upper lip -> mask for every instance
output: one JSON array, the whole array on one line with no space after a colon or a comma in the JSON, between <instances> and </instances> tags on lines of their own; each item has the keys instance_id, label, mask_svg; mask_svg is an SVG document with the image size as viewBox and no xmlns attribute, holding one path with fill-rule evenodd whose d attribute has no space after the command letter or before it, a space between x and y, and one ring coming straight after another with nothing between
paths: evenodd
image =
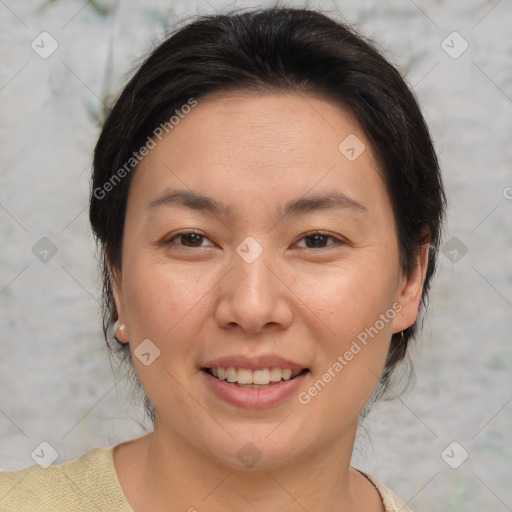
<instances>
[{"instance_id":1,"label":"upper lip","mask_svg":"<svg viewBox=\"0 0 512 512\"><path fill-rule=\"evenodd\" d=\"M285 369L290 369L294 371L298 371L306 368L306 366L289 360L276 355L262 355L249 357L241 355L232 355L223 357L208 361L201 366L204 368L227 368L231 367L249 369L254 370L275 367Z\"/></svg>"}]
</instances>

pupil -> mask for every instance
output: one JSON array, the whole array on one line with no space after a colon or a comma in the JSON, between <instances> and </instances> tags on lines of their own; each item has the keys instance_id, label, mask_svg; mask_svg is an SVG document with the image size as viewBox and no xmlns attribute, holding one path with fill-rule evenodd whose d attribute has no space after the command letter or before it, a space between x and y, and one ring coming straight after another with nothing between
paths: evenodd
<instances>
[{"instance_id":1,"label":"pupil","mask_svg":"<svg viewBox=\"0 0 512 512\"><path fill-rule=\"evenodd\" d=\"M196 233L190 233L186 235L185 236L187 241L190 241L192 245L195 245L198 244L196 243L201 241L201 236L203 236Z\"/></svg>"},{"instance_id":2,"label":"pupil","mask_svg":"<svg viewBox=\"0 0 512 512\"><path fill-rule=\"evenodd\" d=\"M311 235L308 237L306 237L310 240L314 240L314 241L312 245L315 247L320 243L321 244L323 240L325 242L326 235L318 234L314 234L316 235ZM309 248L311 244L307 244L308 246Z\"/></svg>"}]
</instances>

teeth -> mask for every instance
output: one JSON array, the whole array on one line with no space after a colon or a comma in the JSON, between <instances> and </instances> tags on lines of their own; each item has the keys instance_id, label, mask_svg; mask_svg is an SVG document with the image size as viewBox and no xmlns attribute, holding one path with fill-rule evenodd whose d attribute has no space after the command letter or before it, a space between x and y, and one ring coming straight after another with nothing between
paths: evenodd
<instances>
[{"instance_id":1,"label":"teeth","mask_svg":"<svg viewBox=\"0 0 512 512\"><path fill-rule=\"evenodd\" d=\"M226 369L226 378L228 382L232 383L236 382L238 377L238 373L236 369L232 367Z\"/></svg>"},{"instance_id":2,"label":"teeth","mask_svg":"<svg viewBox=\"0 0 512 512\"><path fill-rule=\"evenodd\" d=\"M254 370L252 373L252 383L255 384L261 385L265 385L269 384L270 380L270 373L269 369L265 368L266 369L262 369Z\"/></svg>"},{"instance_id":3,"label":"teeth","mask_svg":"<svg viewBox=\"0 0 512 512\"><path fill-rule=\"evenodd\" d=\"M240 384L252 384L253 382L253 372L249 369L239 369L238 371L238 375L237 382Z\"/></svg>"},{"instance_id":4,"label":"teeth","mask_svg":"<svg viewBox=\"0 0 512 512\"><path fill-rule=\"evenodd\" d=\"M281 380L282 375L282 371L280 368L274 367L270 369L270 381L273 382L277 382Z\"/></svg>"},{"instance_id":5,"label":"teeth","mask_svg":"<svg viewBox=\"0 0 512 512\"><path fill-rule=\"evenodd\" d=\"M231 383L237 383L241 385L267 385L271 382L278 382L282 380L288 380L301 373L302 370L293 371L288 368L282 368L276 367L253 370L245 368L233 368L235 367L223 368L211 368L211 371L214 376L221 380L226 380Z\"/></svg>"}]
</instances>

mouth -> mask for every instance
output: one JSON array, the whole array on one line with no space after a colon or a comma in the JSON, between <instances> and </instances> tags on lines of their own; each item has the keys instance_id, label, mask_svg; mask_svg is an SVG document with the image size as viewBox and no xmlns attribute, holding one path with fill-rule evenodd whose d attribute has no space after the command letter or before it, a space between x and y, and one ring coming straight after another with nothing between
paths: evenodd
<instances>
[{"instance_id":1,"label":"mouth","mask_svg":"<svg viewBox=\"0 0 512 512\"><path fill-rule=\"evenodd\" d=\"M225 367L203 367L201 370L217 380L222 381L237 387L252 389L261 389L271 387L277 385L282 382L293 380L309 372L309 368L303 368L298 370L294 370L287 368L274 367L253 369L247 368Z\"/></svg>"}]
</instances>

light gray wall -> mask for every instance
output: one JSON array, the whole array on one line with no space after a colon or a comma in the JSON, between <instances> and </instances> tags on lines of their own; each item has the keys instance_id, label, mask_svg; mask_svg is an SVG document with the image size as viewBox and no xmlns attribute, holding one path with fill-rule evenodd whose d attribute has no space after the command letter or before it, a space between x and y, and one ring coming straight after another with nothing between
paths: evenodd
<instances>
[{"instance_id":1,"label":"light gray wall","mask_svg":"<svg viewBox=\"0 0 512 512\"><path fill-rule=\"evenodd\" d=\"M509 338L512 325L511 230L512 209L512 1L374 0L338 2L310 2L310 6L341 13L377 42L406 73L419 98L437 144L450 204L444 247L431 296L431 307L424 332L413 353L417 376L416 386L396 400L376 405L361 431L353 463L390 485L416 512L449 511L512 510L512 441L512 345ZM116 443L143 434L144 419L140 409L128 402L125 383L113 374L99 329L99 279L87 215L89 164L98 128L96 124L105 94L117 91L123 79L153 42L158 42L167 27L185 15L213 12L227 6L226 2L157 1L87 2L6 1L0 3L0 42L3 54L0 75L1 134L0 211L0 469L18 469L35 463L29 454L43 441L49 442L64 461L96 446ZM30 47L33 40L39 53L51 50L51 39L41 40L43 30L58 42L58 49L45 60ZM453 470L440 455L455 440L443 457L454 466L466 450L470 458ZM255 6L261 3L237 2L237 6Z\"/></svg>"}]
</instances>

